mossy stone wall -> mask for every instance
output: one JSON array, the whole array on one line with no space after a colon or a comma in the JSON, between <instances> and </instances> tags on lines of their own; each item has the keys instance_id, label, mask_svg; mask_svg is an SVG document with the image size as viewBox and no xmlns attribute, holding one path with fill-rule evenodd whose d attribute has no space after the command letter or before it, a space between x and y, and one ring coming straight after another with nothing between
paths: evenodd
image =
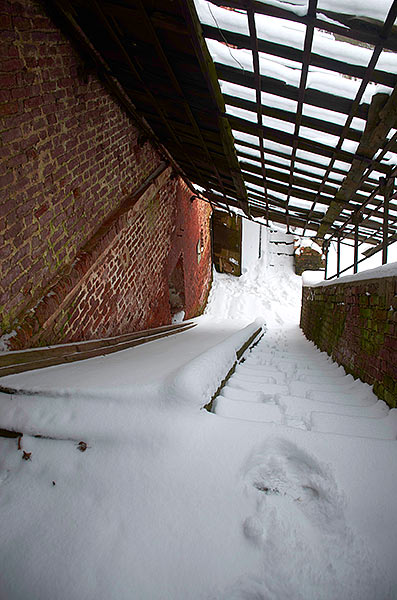
<instances>
[{"instance_id":1,"label":"mossy stone wall","mask_svg":"<svg viewBox=\"0 0 397 600\"><path fill-rule=\"evenodd\" d=\"M397 276L368 280L359 280L355 282L329 284L303 288L302 298L301 327L306 337L315 343L319 349L326 352L349 373L372 385L377 396L386 401L390 407L397 407Z\"/></svg>"}]
</instances>

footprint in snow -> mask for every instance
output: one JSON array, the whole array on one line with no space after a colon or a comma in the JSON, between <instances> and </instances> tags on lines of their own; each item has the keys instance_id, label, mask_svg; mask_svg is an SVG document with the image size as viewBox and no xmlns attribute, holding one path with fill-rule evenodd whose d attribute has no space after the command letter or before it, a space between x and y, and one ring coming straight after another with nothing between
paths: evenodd
<instances>
[{"instance_id":1,"label":"footprint in snow","mask_svg":"<svg viewBox=\"0 0 397 600\"><path fill-rule=\"evenodd\" d=\"M253 512L243 523L243 533L260 551L260 564L255 573L243 574L228 586L221 596L222 600L331 600L346 598L350 600L385 600L390 598L389 586L375 558L368 550L363 540L357 539L345 523L343 502L330 469L297 445L287 440L272 438L251 453L243 468L243 477L247 492L252 502Z\"/></svg>"},{"instance_id":2,"label":"footprint in snow","mask_svg":"<svg viewBox=\"0 0 397 600\"><path fill-rule=\"evenodd\" d=\"M275 509L280 515L297 511L298 518L307 520L310 525L325 532L343 528L343 503L337 491L336 483L328 467L319 463L315 458L288 440L276 439L267 442L251 454L245 466L245 482L250 493L256 496L257 513L249 517L244 522L243 529L246 536L254 541L260 541L266 534L266 522L270 510Z\"/></svg>"}]
</instances>

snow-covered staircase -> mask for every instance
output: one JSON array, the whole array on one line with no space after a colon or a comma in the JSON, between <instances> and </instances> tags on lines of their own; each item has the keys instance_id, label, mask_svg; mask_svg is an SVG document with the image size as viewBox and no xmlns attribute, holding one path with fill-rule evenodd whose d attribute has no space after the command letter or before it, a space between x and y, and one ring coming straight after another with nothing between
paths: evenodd
<instances>
[{"instance_id":1,"label":"snow-covered staircase","mask_svg":"<svg viewBox=\"0 0 397 600\"><path fill-rule=\"evenodd\" d=\"M250 350L242 360L214 403L214 411L218 416L253 421L266 422L318 432L383 439L397 439L397 410L389 410L385 403L377 399L369 386L345 373L342 367L338 367L325 353L321 353L312 343L307 340L296 326L289 330L266 332L257 346Z\"/></svg>"}]
</instances>

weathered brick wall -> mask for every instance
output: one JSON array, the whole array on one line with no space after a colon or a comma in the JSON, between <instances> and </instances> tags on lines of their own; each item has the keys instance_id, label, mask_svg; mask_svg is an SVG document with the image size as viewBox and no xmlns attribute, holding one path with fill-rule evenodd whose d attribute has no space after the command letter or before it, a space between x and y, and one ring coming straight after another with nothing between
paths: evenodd
<instances>
[{"instance_id":1,"label":"weathered brick wall","mask_svg":"<svg viewBox=\"0 0 397 600\"><path fill-rule=\"evenodd\" d=\"M349 373L374 386L375 393L392 407L397 405L397 277L389 277L369 280L358 280L353 283L340 283L303 288L301 320L301 327L307 338L313 341L321 350L325 351Z\"/></svg>"},{"instance_id":2,"label":"weathered brick wall","mask_svg":"<svg viewBox=\"0 0 397 600\"><path fill-rule=\"evenodd\" d=\"M138 144L140 132L93 71L88 73L83 60L46 14L42 4L33 0L19 2L0 0L0 115L1 119L0 142L0 334L15 330L19 335L12 340L17 347L117 333L169 321L170 316L165 284L171 247L177 238L180 249L190 253L190 239L185 235L176 238L176 221L190 196L177 179L168 178L156 192L154 199L143 198L139 203L140 209L120 216L117 211L161 163L162 157L151 143ZM208 227L209 212L206 207L190 227ZM201 291L208 288L208 275L194 270ZM112 223L105 236L98 235L98 229L110 219ZM85 280L78 290L80 278Z\"/></svg>"},{"instance_id":3,"label":"weathered brick wall","mask_svg":"<svg viewBox=\"0 0 397 600\"><path fill-rule=\"evenodd\" d=\"M177 195L177 209L174 236L168 260L167 273L168 279L181 256L183 261L185 290L185 305L186 319L199 315L203 311L209 293L212 277L211 243L209 221L212 212L208 204L196 199L191 202L192 194L183 181L178 180ZM200 247L200 253L197 252Z\"/></svg>"},{"instance_id":4,"label":"weathered brick wall","mask_svg":"<svg viewBox=\"0 0 397 600\"><path fill-rule=\"evenodd\" d=\"M310 247L304 247L298 248L295 252L294 256L295 274L300 275L306 270L325 270L325 259L322 258L321 254L314 249Z\"/></svg>"}]
</instances>

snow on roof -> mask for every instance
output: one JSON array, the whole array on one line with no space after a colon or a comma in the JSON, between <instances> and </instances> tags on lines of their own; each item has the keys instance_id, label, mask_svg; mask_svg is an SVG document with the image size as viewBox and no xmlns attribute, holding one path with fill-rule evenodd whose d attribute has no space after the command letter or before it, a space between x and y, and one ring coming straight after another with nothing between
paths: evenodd
<instances>
[{"instance_id":1,"label":"snow on roof","mask_svg":"<svg viewBox=\"0 0 397 600\"><path fill-rule=\"evenodd\" d=\"M320 254L322 254L322 248L316 243L314 239L306 237L299 237L296 241L297 251L296 249L295 254L299 255L301 252L303 248L310 248L314 250Z\"/></svg>"},{"instance_id":2,"label":"snow on roof","mask_svg":"<svg viewBox=\"0 0 397 600\"><path fill-rule=\"evenodd\" d=\"M370 105L375 99L382 107L394 89L394 75L397 71L397 53L389 51L397 46L397 41L393 26L392 0L320 0L310 4L308 0L258 0L254 4L213 0L194 0L209 51L214 61L225 103L225 115L229 121L236 145L242 177L248 196L248 206L291 227L297 227L304 234L308 231L318 231L321 238L329 231L333 237L343 231L343 237L352 237L348 225L351 214L357 210L358 195L365 190L362 202L370 211L366 221L371 227L359 226L360 238L374 244L380 243L381 234L376 226L376 214L381 208L370 186L379 186L379 177L387 175L387 167L397 164L397 155L393 149L395 131L383 132L393 99L377 126L366 127ZM358 187L351 171L353 162L358 160L363 176L362 181ZM368 168L358 154L366 155L369 151L380 162ZM335 214L330 212L335 195L340 202L351 205ZM368 138L371 127L388 143L375 144L376 136ZM240 160L246 155L256 157L258 161ZM361 151L362 144L370 146L368 150Z\"/></svg>"}]
</instances>

